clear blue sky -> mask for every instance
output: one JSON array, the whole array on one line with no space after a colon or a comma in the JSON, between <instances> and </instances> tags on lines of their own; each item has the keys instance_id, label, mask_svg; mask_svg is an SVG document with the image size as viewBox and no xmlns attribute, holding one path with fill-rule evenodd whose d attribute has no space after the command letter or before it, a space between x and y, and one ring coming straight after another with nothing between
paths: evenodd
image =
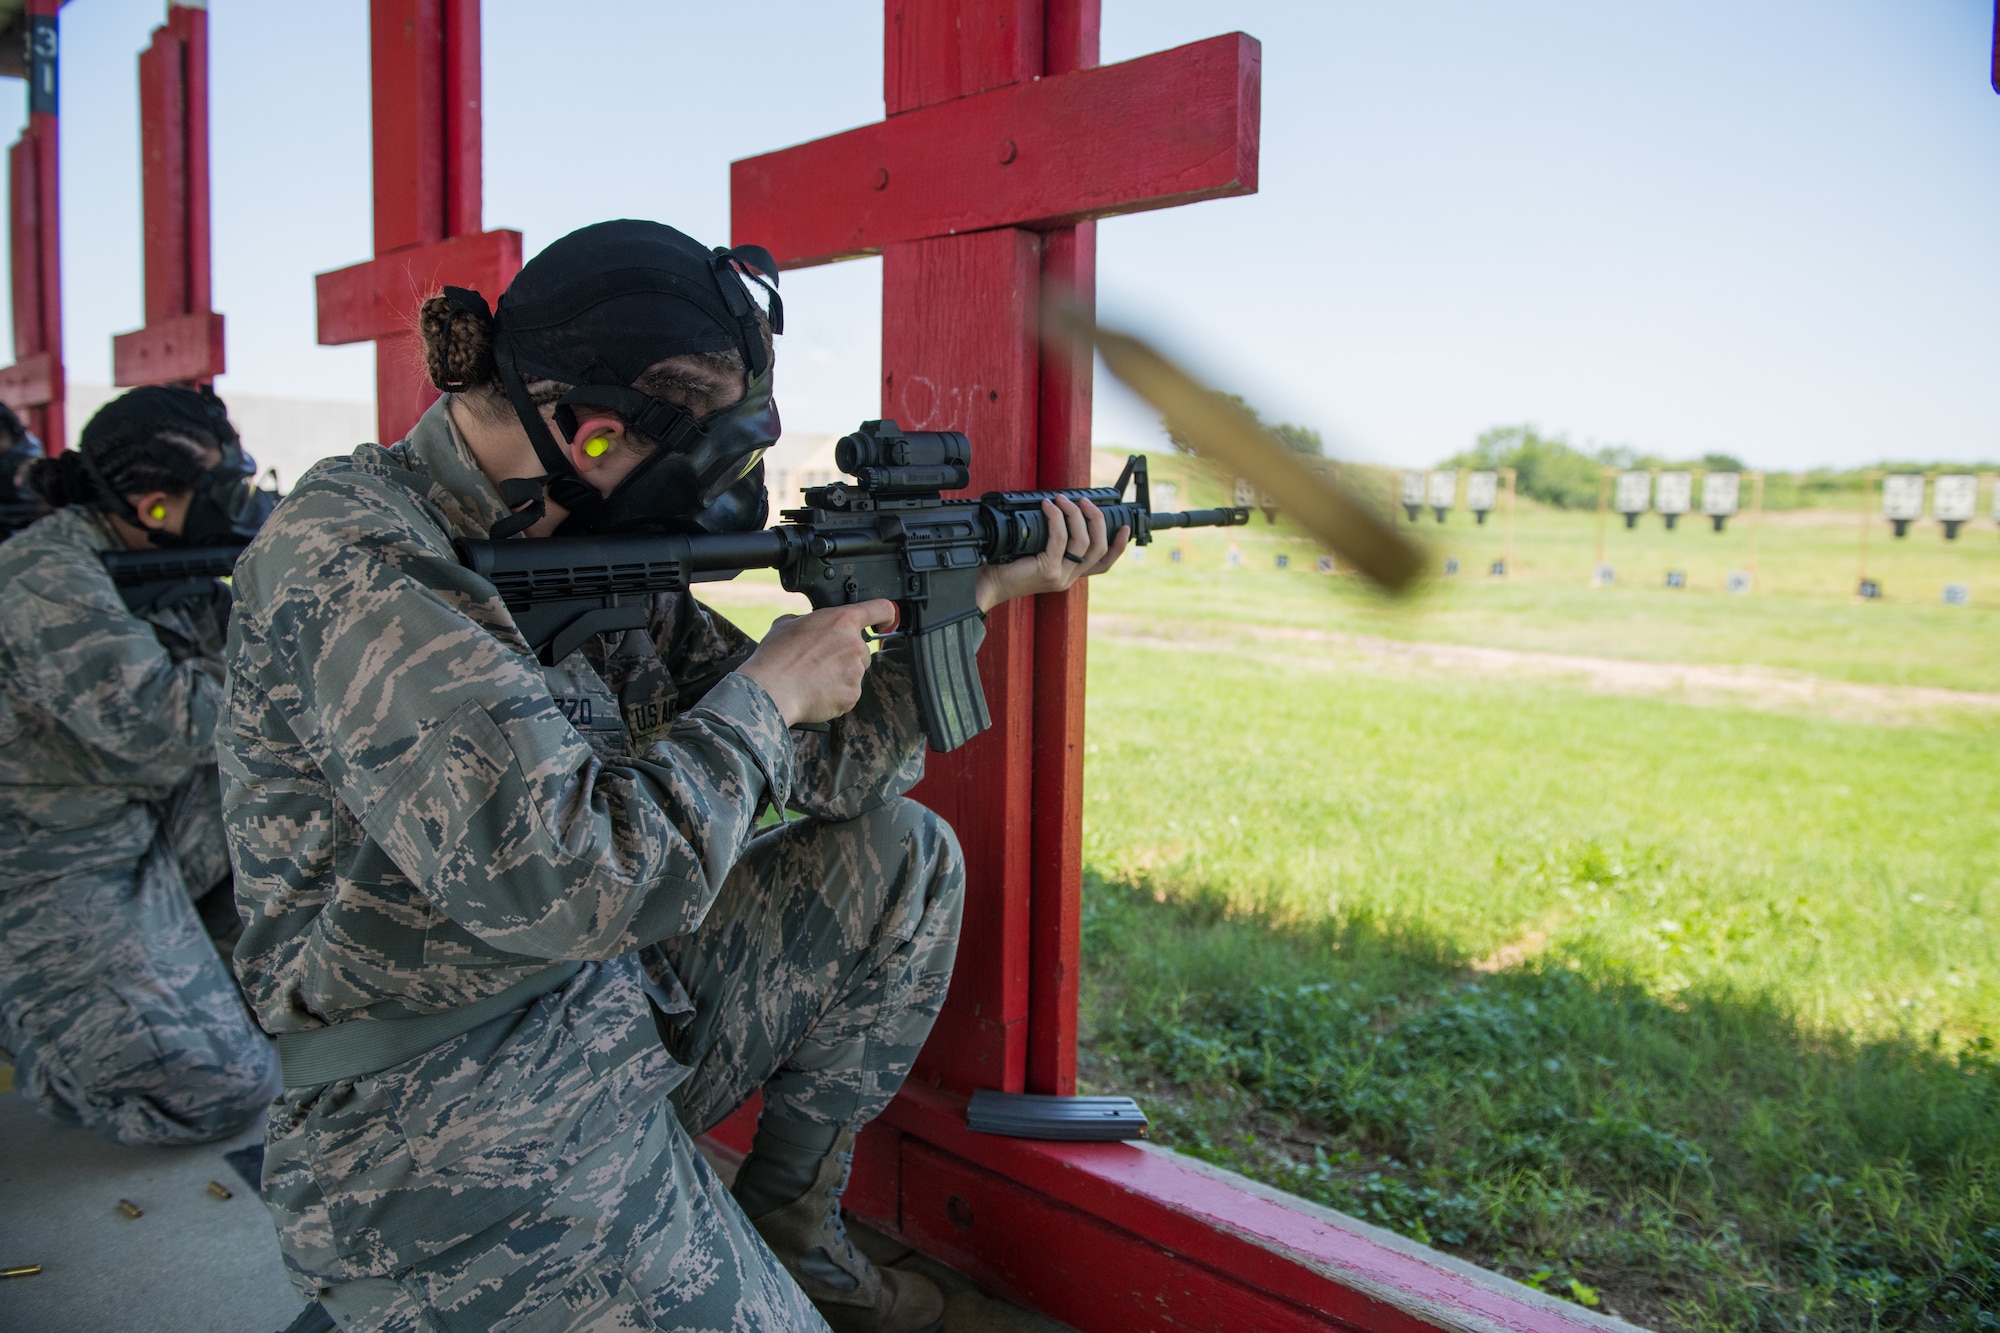
<instances>
[{"instance_id":1,"label":"clear blue sky","mask_svg":"<svg viewBox=\"0 0 2000 1333\"><path fill-rule=\"evenodd\" d=\"M1104 59L1112 62L1239 27L1264 41L1262 193L1104 223L1099 233L1102 307L1147 328L1274 417L1319 427L1340 456L1423 464L1466 446L1487 425L1528 421L1576 439L1680 455L1720 449L1773 468L1903 457L2000 459L2000 102L1985 82L1992 8L1981 0L1697 0L1649 6L1597 0L1104 0ZM881 7L870 0L787 0L744 7L662 0L486 0L486 224L521 228L531 251L583 222L624 215L662 218L706 240L726 238L728 160L880 118ZM212 0L217 304L229 317L229 392L360 399L372 392L372 349L315 346L311 275L370 254L365 0ZM162 14L161 0L77 0L64 11L66 351L73 380L108 381L110 335L140 323L136 55ZM838 431L875 412L880 266L867 261L786 275L791 330L781 357L781 399L794 429ZM1134 445L1156 438L1151 416L1099 376L1098 441ZM22 85L11 83L0 133L18 128Z\"/></svg>"}]
</instances>

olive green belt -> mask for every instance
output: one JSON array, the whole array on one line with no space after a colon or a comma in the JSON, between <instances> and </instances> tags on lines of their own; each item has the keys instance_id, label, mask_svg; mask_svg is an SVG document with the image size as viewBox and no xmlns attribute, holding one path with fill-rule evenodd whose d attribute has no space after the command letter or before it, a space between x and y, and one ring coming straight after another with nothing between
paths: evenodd
<instances>
[{"instance_id":1,"label":"olive green belt","mask_svg":"<svg viewBox=\"0 0 2000 1333\"><path fill-rule=\"evenodd\" d=\"M410 1060L487 1022L520 1009L568 981L581 970L582 962L563 962L529 976L493 996L465 1006L411 1018L344 1021L316 1029L282 1034L276 1040L284 1088L295 1089L362 1078Z\"/></svg>"}]
</instances>

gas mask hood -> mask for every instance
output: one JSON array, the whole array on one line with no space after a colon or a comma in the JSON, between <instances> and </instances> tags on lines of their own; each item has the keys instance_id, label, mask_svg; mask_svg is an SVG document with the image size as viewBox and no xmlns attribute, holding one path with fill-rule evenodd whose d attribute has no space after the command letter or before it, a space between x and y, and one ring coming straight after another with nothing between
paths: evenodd
<instances>
[{"instance_id":1,"label":"gas mask hood","mask_svg":"<svg viewBox=\"0 0 2000 1333\"><path fill-rule=\"evenodd\" d=\"M770 331L784 329L775 261L761 246L709 250L663 223L624 220L588 226L558 240L521 268L491 314L497 374L547 476L505 480L498 489L512 513L490 529L495 539L517 535L544 517L546 497L568 509L564 534L733 529L710 527L762 516L760 456L779 436L764 319L754 288L767 295ZM556 403L556 424L564 437L575 437L580 409L609 409L656 448L607 496L584 480L527 389L537 379L571 386ZM678 354L739 351L748 377L742 401L702 418L631 387L654 365ZM452 308L486 316L484 297L463 288L444 289ZM754 504L745 491L754 478L760 493Z\"/></svg>"}]
</instances>

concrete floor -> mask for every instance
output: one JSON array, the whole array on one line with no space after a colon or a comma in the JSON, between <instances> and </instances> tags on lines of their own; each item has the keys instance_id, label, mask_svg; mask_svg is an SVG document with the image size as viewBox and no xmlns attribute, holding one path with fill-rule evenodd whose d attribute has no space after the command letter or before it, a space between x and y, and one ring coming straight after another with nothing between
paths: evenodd
<instances>
[{"instance_id":1,"label":"concrete floor","mask_svg":"<svg viewBox=\"0 0 2000 1333\"><path fill-rule=\"evenodd\" d=\"M271 1223L254 1191L227 1162L223 1154L262 1142L261 1126L227 1142L193 1148L127 1148L104 1141L89 1131L41 1118L18 1094L0 1092L0 1268L40 1264L38 1276L0 1281L0 1330L52 1333L279 1333L298 1315L303 1305L283 1274ZM873 1233L857 1232L857 1242L877 1262L909 1267L932 1277L947 1293L946 1333L1065 1333L1064 1327L984 1295L963 1277ZM144 1216L132 1220L117 1210L121 1198L139 1206ZM225 1202L207 1192L209 1181L219 1182L234 1194ZM727 1178L734 1164L716 1162Z\"/></svg>"},{"instance_id":2,"label":"concrete floor","mask_svg":"<svg viewBox=\"0 0 2000 1333\"><path fill-rule=\"evenodd\" d=\"M0 1267L41 1264L39 1276L0 1281L0 1329L60 1333L274 1333L295 1319L304 1305L283 1274L271 1221L255 1192L224 1159L225 1152L263 1142L261 1125L228 1142L189 1148L128 1148L105 1141L90 1131L41 1118L17 1093L0 1094ZM220 1182L234 1196L223 1202L207 1192L209 1181ZM132 1220L117 1209L121 1198L137 1205L144 1215Z\"/></svg>"}]
</instances>

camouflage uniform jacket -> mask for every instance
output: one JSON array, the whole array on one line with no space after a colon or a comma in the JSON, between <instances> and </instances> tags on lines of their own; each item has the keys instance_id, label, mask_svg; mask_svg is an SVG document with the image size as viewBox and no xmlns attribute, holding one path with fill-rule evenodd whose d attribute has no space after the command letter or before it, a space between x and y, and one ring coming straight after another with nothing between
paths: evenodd
<instances>
[{"instance_id":1,"label":"camouflage uniform jacket","mask_svg":"<svg viewBox=\"0 0 2000 1333\"><path fill-rule=\"evenodd\" d=\"M689 1006L654 944L695 929L749 838L764 801L827 819L851 819L906 791L921 775L923 742L905 656L878 653L857 708L824 733L791 732L764 689L733 669L752 648L747 636L683 594L658 599L649 633L591 645L550 669L536 663L492 586L455 560L453 538L481 536L507 511L438 403L402 443L319 463L286 499L238 564L222 761L225 817L247 927L236 954L255 1013L271 1032L457 1008L496 993L559 960L598 960L487 1051L468 1052L445 1079L429 1056L371 1078L288 1092L272 1113L265 1181L289 1262L321 1282L385 1276L438 1253L535 1200L571 1165L687 1076L663 1051L646 997L673 1013Z\"/></svg>"},{"instance_id":2,"label":"camouflage uniform jacket","mask_svg":"<svg viewBox=\"0 0 2000 1333\"><path fill-rule=\"evenodd\" d=\"M208 604L163 607L143 619L129 611L101 561L102 552L124 548L104 519L81 506L57 510L0 545L0 886L48 877L47 866L79 869L138 860L156 832L154 807L214 755L214 735L223 700L222 617Z\"/></svg>"}]
</instances>

